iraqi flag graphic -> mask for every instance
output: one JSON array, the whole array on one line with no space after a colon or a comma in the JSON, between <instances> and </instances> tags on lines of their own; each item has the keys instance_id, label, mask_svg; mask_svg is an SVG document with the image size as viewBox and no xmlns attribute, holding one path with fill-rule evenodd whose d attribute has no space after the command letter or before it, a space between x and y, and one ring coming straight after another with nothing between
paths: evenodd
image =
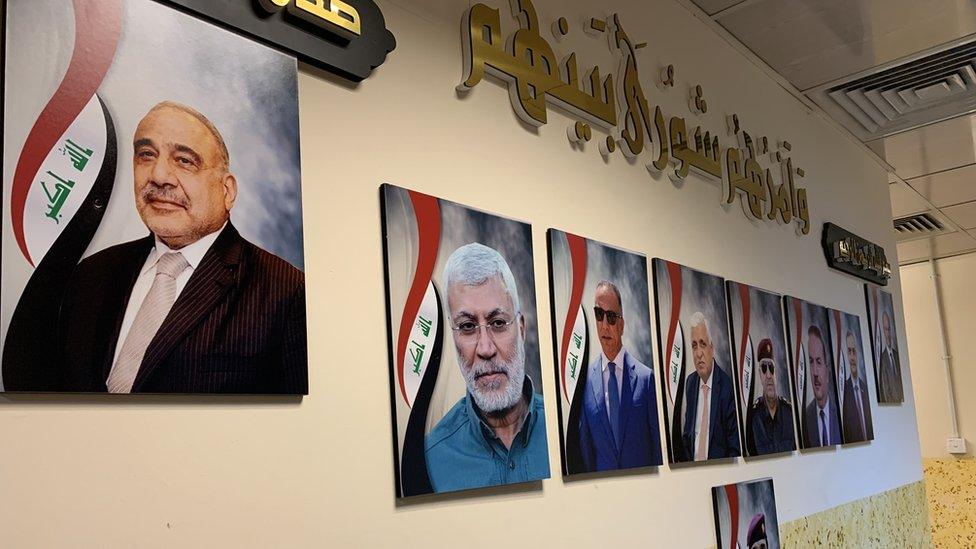
<instances>
[{"instance_id":1,"label":"iraqi flag graphic","mask_svg":"<svg viewBox=\"0 0 976 549\"><path fill-rule=\"evenodd\" d=\"M37 333L55 334L61 299L73 271L92 239L104 215L115 181L117 162L117 138L109 107L97 92L113 60L121 33L122 0L70 0L64 7L73 11L75 28L73 47L68 65L57 89L37 92L51 95L33 124L18 155L11 186L8 222L23 263L31 273L12 314L4 342L2 364L4 390L57 390L64 377L59 370L61 361L55 344L37 345Z\"/></svg>"},{"instance_id":2,"label":"iraqi flag graphic","mask_svg":"<svg viewBox=\"0 0 976 549\"><path fill-rule=\"evenodd\" d=\"M680 320L680 314L682 294L682 286L681 265L665 260L668 280L671 290L671 303L666 344L663 355L665 359L664 365L666 377L667 398L671 412L669 446L672 462L686 461L694 458L684 449L683 436L683 418L682 413L685 376L685 353L682 326Z\"/></svg>"},{"instance_id":3,"label":"iraqi flag graphic","mask_svg":"<svg viewBox=\"0 0 976 549\"><path fill-rule=\"evenodd\" d=\"M412 255L416 258L412 278L396 334L394 358L396 393L410 411L398 458L397 494L404 497L432 492L425 457L425 425L440 365L441 351L444 337L441 298L432 280L440 243L441 229L440 209L437 198L408 190L413 212L417 238Z\"/></svg>"},{"instance_id":4,"label":"iraqi flag graphic","mask_svg":"<svg viewBox=\"0 0 976 549\"><path fill-rule=\"evenodd\" d=\"M565 319L561 319L563 327L557 360L557 376L560 387L560 410L568 410L567 421L564 430L564 473L573 474L585 471L585 467L580 446L580 417L583 399L583 391L586 387L589 360L588 337L588 326L582 303L583 292L586 280L587 264L586 239L576 235L565 233L566 242L569 251L571 268L570 297ZM550 231L549 238L556 238L555 233Z\"/></svg>"}]
</instances>

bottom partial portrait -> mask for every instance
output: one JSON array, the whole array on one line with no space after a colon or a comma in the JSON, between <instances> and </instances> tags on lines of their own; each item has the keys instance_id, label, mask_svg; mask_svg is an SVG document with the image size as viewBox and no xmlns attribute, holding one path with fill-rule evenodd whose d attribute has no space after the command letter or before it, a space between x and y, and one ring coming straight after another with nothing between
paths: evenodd
<instances>
[{"instance_id":1,"label":"bottom partial portrait","mask_svg":"<svg viewBox=\"0 0 976 549\"><path fill-rule=\"evenodd\" d=\"M779 549L780 541L773 484L771 477L714 487L712 491L717 545L719 549L729 548L754 549Z\"/></svg>"}]
</instances>

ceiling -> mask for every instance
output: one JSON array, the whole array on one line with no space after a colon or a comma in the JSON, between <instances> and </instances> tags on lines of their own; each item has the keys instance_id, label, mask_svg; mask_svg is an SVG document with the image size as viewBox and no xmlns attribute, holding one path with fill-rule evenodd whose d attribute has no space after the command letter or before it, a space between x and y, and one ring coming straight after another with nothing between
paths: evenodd
<instances>
[{"instance_id":1,"label":"ceiling","mask_svg":"<svg viewBox=\"0 0 976 549\"><path fill-rule=\"evenodd\" d=\"M900 265L976 251L976 0L691 0L710 19L730 34L804 96L890 164L889 185L894 218L926 213L941 227L931 231L896 231Z\"/></svg>"}]
</instances>

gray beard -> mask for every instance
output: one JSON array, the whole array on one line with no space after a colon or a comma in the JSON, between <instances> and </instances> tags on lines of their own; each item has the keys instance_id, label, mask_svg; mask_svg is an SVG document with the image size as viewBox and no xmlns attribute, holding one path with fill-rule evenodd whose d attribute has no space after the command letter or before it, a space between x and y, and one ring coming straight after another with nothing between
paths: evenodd
<instances>
[{"instance_id":1,"label":"gray beard","mask_svg":"<svg viewBox=\"0 0 976 549\"><path fill-rule=\"evenodd\" d=\"M524 361L525 357L524 348L524 342L518 337L515 355L509 363L498 361L485 362L476 366L467 365L460 354L457 355L458 364L462 366L462 372L468 390L480 410L486 413L492 413L508 409L516 405L521 397L525 376ZM477 376L487 373L500 371L507 373L507 383L504 391L499 392L495 386L486 388L478 383Z\"/></svg>"}]
</instances>

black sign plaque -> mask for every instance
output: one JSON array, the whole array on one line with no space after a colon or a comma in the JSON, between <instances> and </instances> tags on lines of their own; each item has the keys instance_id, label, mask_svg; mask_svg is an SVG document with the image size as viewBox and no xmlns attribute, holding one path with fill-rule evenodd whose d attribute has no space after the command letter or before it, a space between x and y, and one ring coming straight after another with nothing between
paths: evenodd
<instances>
[{"instance_id":1,"label":"black sign plaque","mask_svg":"<svg viewBox=\"0 0 976 549\"><path fill-rule=\"evenodd\" d=\"M835 269L879 285L886 286L891 275L891 266L887 260L884 248L852 233L832 223L824 223L822 244L828 266Z\"/></svg>"},{"instance_id":2,"label":"black sign plaque","mask_svg":"<svg viewBox=\"0 0 976 549\"><path fill-rule=\"evenodd\" d=\"M396 45L395 37L386 27L384 16L373 0L160 0L293 54L301 60L329 71L349 80L358 82L368 77L373 69L382 64Z\"/></svg>"}]
</instances>

